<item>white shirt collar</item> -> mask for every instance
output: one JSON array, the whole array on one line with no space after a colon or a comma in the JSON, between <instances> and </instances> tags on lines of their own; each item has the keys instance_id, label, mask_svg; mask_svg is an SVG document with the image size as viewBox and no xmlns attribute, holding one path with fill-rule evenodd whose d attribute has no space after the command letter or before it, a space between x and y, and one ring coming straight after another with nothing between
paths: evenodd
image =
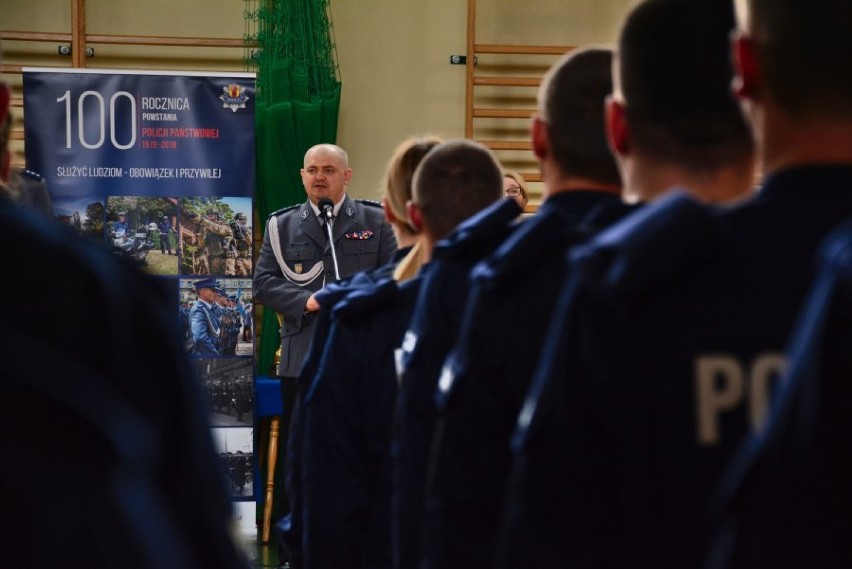
<instances>
[{"instance_id":1,"label":"white shirt collar","mask_svg":"<svg viewBox=\"0 0 852 569\"><path fill-rule=\"evenodd\" d=\"M342 206L342 205L346 198L346 194L344 193L340 201L335 204L333 209L334 217L338 217L339 212ZM313 210L315 215L319 217L320 211L318 206L309 200L310 205Z\"/></svg>"}]
</instances>

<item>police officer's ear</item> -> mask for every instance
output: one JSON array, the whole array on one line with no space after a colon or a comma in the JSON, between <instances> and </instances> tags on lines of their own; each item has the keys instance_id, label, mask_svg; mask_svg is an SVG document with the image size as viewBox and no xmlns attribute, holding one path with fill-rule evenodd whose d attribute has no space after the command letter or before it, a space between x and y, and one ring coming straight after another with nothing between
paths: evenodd
<instances>
[{"instance_id":1,"label":"police officer's ear","mask_svg":"<svg viewBox=\"0 0 852 569\"><path fill-rule=\"evenodd\" d=\"M732 90L740 99L756 99L760 94L760 74L753 40L742 32L736 32L732 38L732 48L735 73L732 83Z\"/></svg>"},{"instance_id":2,"label":"police officer's ear","mask_svg":"<svg viewBox=\"0 0 852 569\"><path fill-rule=\"evenodd\" d=\"M605 120L606 132L609 145L612 152L617 155L626 155L630 152L629 137L629 128L626 115L626 109L624 104L611 95L605 99Z\"/></svg>"},{"instance_id":3,"label":"police officer's ear","mask_svg":"<svg viewBox=\"0 0 852 569\"><path fill-rule=\"evenodd\" d=\"M546 157L550 154L550 146L549 135L547 131L547 124L539 115L535 115L532 120L531 127L530 126L532 149L534 154L539 161L544 161Z\"/></svg>"},{"instance_id":4,"label":"police officer's ear","mask_svg":"<svg viewBox=\"0 0 852 569\"><path fill-rule=\"evenodd\" d=\"M415 232L420 233L423 229L422 213L418 205L411 200L407 200L406 206L409 224Z\"/></svg>"}]
</instances>

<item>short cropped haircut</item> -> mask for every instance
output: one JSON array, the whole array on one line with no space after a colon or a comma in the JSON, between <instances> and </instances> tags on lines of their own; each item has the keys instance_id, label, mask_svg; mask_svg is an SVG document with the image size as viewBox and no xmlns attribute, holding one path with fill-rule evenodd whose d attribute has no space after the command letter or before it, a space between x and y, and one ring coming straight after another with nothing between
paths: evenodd
<instances>
[{"instance_id":1,"label":"short cropped haircut","mask_svg":"<svg viewBox=\"0 0 852 569\"><path fill-rule=\"evenodd\" d=\"M445 142L432 149L418 166L413 182L413 200L417 205L434 238L444 238L461 222L502 197L502 169L492 153L484 146L473 141L460 139Z\"/></svg>"},{"instance_id":2,"label":"short cropped haircut","mask_svg":"<svg viewBox=\"0 0 852 569\"><path fill-rule=\"evenodd\" d=\"M852 118L852 20L852 3L848 0L748 0L750 31L755 42L761 72L773 96L782 109L794 117L828 117L839 115Z\"/></svg>"},{"instance_id":3,"label":"short cropped haircut","mask_svg":"<svg viewBox=\"0 0 852 569\"><path fill-rule=\"evenodd\" d=\"M589 48L570 52L553 65L544 78L538 94L538 104L540 116L546 124L554 159L564 173L571 176L588 178L602 183L620 185L621 177L613 156L608 146L605 132L604 105L605 99L612 91L612 50L600 48Z\"/></svg>"},{"instance_id":4,"label":"short cropped haircut","mask_svg":"<svg viewBox=\"0 0 852 569\"><path fill-rule=\"evenodd\" d=\"M735 25L733 0L645 0L629 13L621 29L618 47L619 77L632 139L638 151L650 157L686 167L706 170L737 162L753 153L753 139L742 112L731 91L733 71L729 36Z\"/></svg>"},{"instance_id":5,"label":"short cropped haircut","mask_svg":"<svg viewBox=\"0 0 852 569\"><path fill-rule=\"evenodd\" d=\"M336 155L341 162L344 168L349 168L349 161L347 152L342 148L334 144L326 143L321 143L310 147L306 152L302 163L306 162L308 157L312 152L321 151Z\"/></svg>"},{"instance_id":6,"label":"short cropped haircut","mask_svg":"<svg viewBox=\"0 0 852 569\"><path fill-rule=\"evenodd\" d=\"M433 136L408 138L397 147L389 162L385 176L383 194L392 213L399 220L404 222L407 218L407 202L412 199L412 182L416 168L428 151L441 142L440 138Z\"/></svg>"}]
</instances>

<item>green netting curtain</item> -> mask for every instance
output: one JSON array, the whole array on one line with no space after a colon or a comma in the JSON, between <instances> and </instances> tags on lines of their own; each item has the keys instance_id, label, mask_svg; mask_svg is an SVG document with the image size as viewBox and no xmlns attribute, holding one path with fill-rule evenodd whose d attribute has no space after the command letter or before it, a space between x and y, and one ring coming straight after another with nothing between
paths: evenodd
<instances>
[{"instance_id":1,"label":"green netting curtain","mask_svg":"<svg viewBox=\"0 0 852 569\"><path fill-rule=\"evenodd\" d=\"M328 0L254 0L245 12L247 43L257 45L251 59L257 66L256 133L257 183L255 204L259 221L265 225L268 214L282 207L303 202L306 198L299 173L306 150L317 143L335 143L341 90ZM265 375L270 372L279 341L277 316L270 311L264 311L256 361L258 372Z\"/></svg>"}]
</instances>

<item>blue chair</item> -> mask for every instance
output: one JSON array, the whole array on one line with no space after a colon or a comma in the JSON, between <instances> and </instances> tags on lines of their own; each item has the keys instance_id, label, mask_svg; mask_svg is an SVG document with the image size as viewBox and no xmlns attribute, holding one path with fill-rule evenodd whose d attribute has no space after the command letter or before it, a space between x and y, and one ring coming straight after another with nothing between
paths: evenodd
<instances>
[{"instance_id":1,"label":"blue chair","mask_svg":"<svg viewBox=\"0 0 852 569\"><path fill-rule=\"evenodd\" d=\"M257 415L259 419L269 418L267 469L265 488L265 493L261 531L261 543L268 543L270 535L275 469L277 458L278 443L280 424L280 418L284 411L282 402L281 381L277 378L264 377L258 376L255 381ZM259 473L260 469L256 468L255 472Z\"/></svg>"}]
</instances>

